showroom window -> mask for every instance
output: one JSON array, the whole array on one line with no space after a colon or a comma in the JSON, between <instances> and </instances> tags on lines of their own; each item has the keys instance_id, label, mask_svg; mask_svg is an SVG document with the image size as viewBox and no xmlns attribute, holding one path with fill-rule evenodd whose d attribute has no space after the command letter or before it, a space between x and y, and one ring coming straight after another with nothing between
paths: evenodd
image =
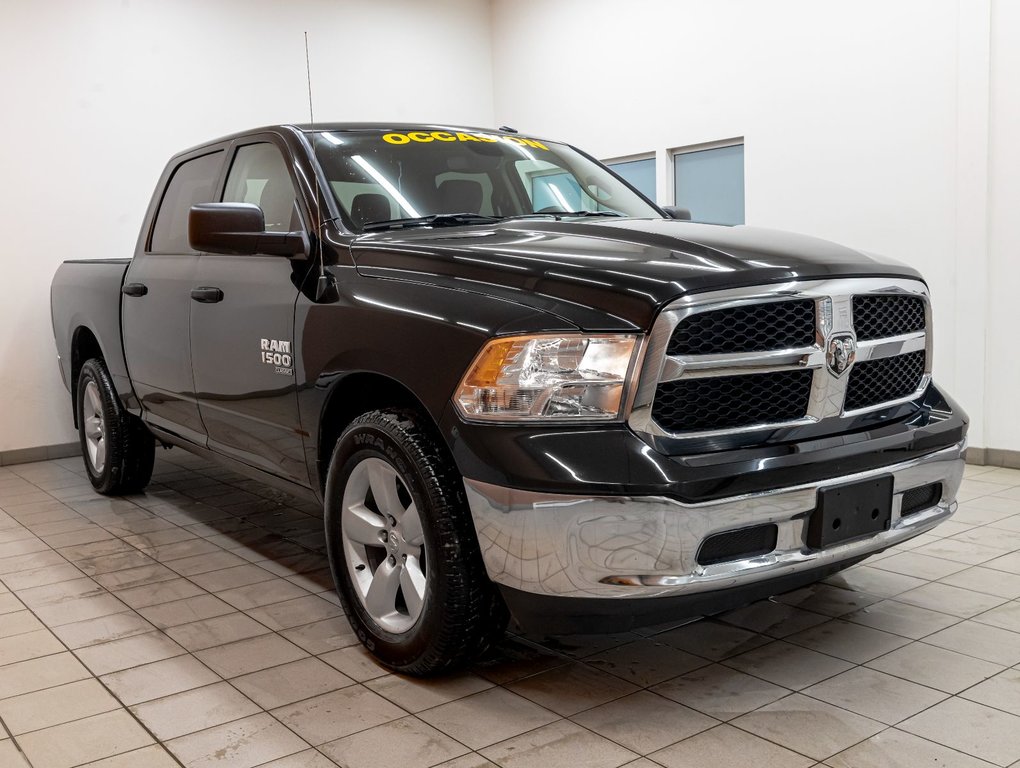
<instances>
[{"instance_id":1,"label":"showroom window","mask_svg":"<svg viewBox=\"0 0 1020 768\"><path fill-rule=\"evenodd\" d=\"M742 142L704 148L694 148L674 151L674 205L691 210L693 221L716 224L743 224L745 220L744 167L744 146Z\"/></svg>"},{"instance_id":2,"label":"showroom window","mask_svg":"<svg viewBox=\"0 0 1020 768\"><path fill-rule=\"evenodd\" d=\"M213 202L215 182L220 170L223 153L219 151L183 162L175 171L164 196L152 230L149 250L154 253L175 254L193 253L188 240L188 218L191 207L195 204Z\"/></svg>"},{"instance_id":3,"label":"showroom window","mask_svg":"<svg viewBox=\"0 0 1020 768\"><path fill-rule=\"evenodd\" d=\"M605 164L650 200L656 201L656 164L654 156L642 159L622 161L609 161Z\"/></svg>"}]
</instances>

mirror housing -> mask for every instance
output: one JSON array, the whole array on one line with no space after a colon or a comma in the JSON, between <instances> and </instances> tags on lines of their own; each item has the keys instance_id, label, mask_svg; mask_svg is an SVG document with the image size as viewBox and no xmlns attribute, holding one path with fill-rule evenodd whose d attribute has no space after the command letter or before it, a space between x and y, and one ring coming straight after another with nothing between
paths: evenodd
<instances>
[{"instance_id":1,"label":"mirror housing","mask_svg":"<svg viewBox=\"0 0 1020 768\"><path fill-rule=\"evenodd\" d=\"M310 250L309 240L305 232L265 232L264 214L259 206L248 203L233 203L224 202L193 205L189 212L188 229L189 243L195 251L236 255L251 255L282 256L301 259L307 258Z\"/></svg>"},{"instance_id":2,"label":"mirror housing","mask_svg":"<svg viewBox=\"0 0 1020 768\"><path fill-rule=\"evenodd\" d=\"M669 218L677 220L691 221L692 217L691 211L689 209L675 206L661 206L662 210L667 214Z\"/></svg>"}]
</instances>

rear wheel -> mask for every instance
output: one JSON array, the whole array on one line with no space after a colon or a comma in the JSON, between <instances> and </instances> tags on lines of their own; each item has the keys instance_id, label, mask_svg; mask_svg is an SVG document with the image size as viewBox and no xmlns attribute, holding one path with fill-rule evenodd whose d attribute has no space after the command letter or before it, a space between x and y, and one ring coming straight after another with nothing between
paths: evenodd
<instances>
[{"instance_id":1,"label":"rear wheel","mask_svg":"<svg viewBox=\"0 0 1020 768\"><path fill-rule=\"evenodd\" d=\"M154 438L138 418L124 411L104 362L95 357L83 364L78 380L77 395L79 438L86 471L94 489L109 496L141 491L148 484L153 470L155 446Z\"/></svg>"},{"instance_id":2,"label":"rear wheel","mask_svg":"<svg viewBox=\"0 0 1020 768\"><path fill-rule=\"evenodd\" d=\"M485 573L459 474L413 414L374 410L356 419L342 434L330 463L326 494L326 527L329 558L338 591L355 631L366 647L386 665L406 674L432 675L466 663L485 648L505 630L507 615L501 600Z\"/></svg>"}]
</instances>

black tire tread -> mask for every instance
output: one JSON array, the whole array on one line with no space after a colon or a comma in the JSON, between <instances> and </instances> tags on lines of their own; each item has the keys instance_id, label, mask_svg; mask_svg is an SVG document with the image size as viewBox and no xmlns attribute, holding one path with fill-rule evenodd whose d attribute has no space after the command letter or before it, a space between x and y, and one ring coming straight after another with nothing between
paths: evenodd
<instances>
[{"instance_id":1,"label":"black tire tread","mask_svg":"<svg viewBox=\"0 0 1020 768\"><path fill-rule=\"evenodd\" d=\"M94 488L104 495L123 495L142 491L151 479L155 455L155 439L140 419L124 410L105 364L101 359L94 358L85 362L81 369L76 393L79 417L79 438L87 474ZM90 379L96 382L102 399L106 429L107 456L104 471L99 475L94 474L88 460L84 434L84 419L82 415L82 405L85 386Z\"/></svg>"},{"instance_id":2,"label":"black tire tread","mask_svg":"<svg viewBox=\"0 0 1020 768\"><path fill-rule=\"evenodd\" d=\"M350 423L338 442L338 446L350 431L365 426L371 426L388 433L406 450L425 483L424 491L433 506L438 545L443 549L443 578L445 582L442 625L424 653L403 663L382 659L388 666L404 674L426 676L442 674L464 665L479 655L502 636L509 617L502 599L488 578L482 560L461 477L446 451L419 422L420 417L414 411L378 410L365 413ZM343 588L339 592L349 617L356 614Z\"/></svg>"}]
</instances>

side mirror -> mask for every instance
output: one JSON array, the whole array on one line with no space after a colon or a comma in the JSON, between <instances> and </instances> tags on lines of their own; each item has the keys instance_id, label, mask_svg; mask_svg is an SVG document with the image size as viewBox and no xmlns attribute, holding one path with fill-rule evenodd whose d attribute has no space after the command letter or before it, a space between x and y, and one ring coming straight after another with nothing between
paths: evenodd
<instances>
[{"instance_id":1,"label":"side mirror","mask_svg":"<svg viewBox=\"0 0 1020 768\"><path fill-rule=\"evenodd\" d=\"M675 206L662 206L662 210L672 219L690 221L692 218L691 210Z\"/></svg>"},{"instance_id":2,"label":"side mirror","mask_svg":"<svg viewBox=\"0 0 1020 768\"><path fill-rule=\"evenodd\" d=\"M307 235L303 232L265 232L264 214L259 206L248 203L206 203L193 206L189 211L188 232L190 245L195 251L239 255L259 255L307 258L310 249Z\"/></svg>"}]
</instances>

